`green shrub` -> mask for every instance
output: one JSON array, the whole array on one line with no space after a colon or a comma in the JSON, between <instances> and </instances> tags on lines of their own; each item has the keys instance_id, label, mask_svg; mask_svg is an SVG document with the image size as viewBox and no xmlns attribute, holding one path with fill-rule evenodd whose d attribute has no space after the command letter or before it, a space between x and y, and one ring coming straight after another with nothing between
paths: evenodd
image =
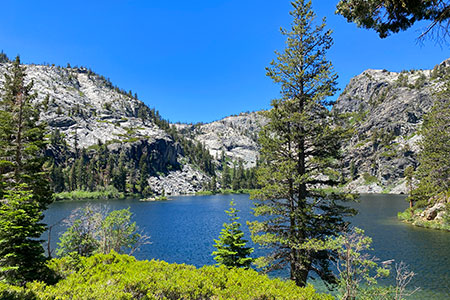
<instances>
[{"instance_id":1,"label":"green shrub","mask_svg":"<svg viewBox=\"0 0 450 300\"><path fill-rule=\"evenodd\" d=\"M374 176L370 175L370 174L366 172L364 173L363 174L363 178L366 185L372 184L373 183L377 183L378 181L378 179Z\"/></svg>"},{"instance_id":2,"label":"green shrub","mask_svg":"<svg viewBox=\"0 0 450 300\"><path fill-rule=\"evenodd\" d=\"M73 269L73 261L67 258L52 260L48 265L63 278L56 284L51 286L38 282L31 283L25 288L4 285L0 285L0 296L6 295L0 299L98 299L106 300L113 299L237 299L243 300L258 299L285 299L332 300L332 296L324 294L318 294L311 285L304 288L297 287L294 282L277 279L271 279L252 270L236 269L229 270L225 267L207 266L198 269L192 266L181 264L170 264L163 261L138 261L133 257L112 252L107 255L97 255L82 259L76 266L76 270Z\"/></svg>"},{"instance_id":3,"label":"green shrub","mask_svg":"<svg viewBox=\"0 0 450 300\"><path fill-rule=\"evenodd\" d=\"M33 291L25 289L26 288L21 287L13 286L0 282L0 299L5 300L31 300L38 299Z\"/></svg>"},{"instance_id":4,"label":"green shrub","mask_svg":"<svg viewBox=\"0 0 450 300\"><path fill-rule=\"evenodd\" d=\"M70 200L93 199L97 200L100 199L106 199L123 198L125 197L124 193L119 192L115 187L110 185L111 186L101 187L101 186L95 191L89 192L91 191L77 190L69 192L63 192L54 194L56 200Z\"/></svg>"}]
</instances>

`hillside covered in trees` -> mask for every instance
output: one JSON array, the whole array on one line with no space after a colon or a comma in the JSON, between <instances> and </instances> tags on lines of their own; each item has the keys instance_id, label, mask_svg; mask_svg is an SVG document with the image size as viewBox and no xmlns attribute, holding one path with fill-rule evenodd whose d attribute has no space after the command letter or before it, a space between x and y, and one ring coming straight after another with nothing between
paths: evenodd
<instances>
[{"instance_id":1,"label":"hillside covered in trees","mask_svg":"<svg viewBox=\"0 0 450 300\"><path fill-rule=\"evenodd\" d=\"M109 80L84 67L37 65L26 65L25 82L34 82L33 91L37 96L31 101L39 109L41 121L48 125L46 138L49 143L45 155L51 159L45 164L50 173L52 189L58 193L81 191L112 197L122 197L126 195L138 195L147 197L154 195L172 195L193 193L203 190L220 188L222 180L221 173L225 160L227 163L225 168L236 169L240 161L227 156L213 157L204 144L188 135L183 134L173 125L162 118L157 110L149 108L130 91L127 92L113 85ZM0 73L4 74L11 63L4 53L0 65ZM229 182L226 174L223 188L232 188L231 181ZM239 184L234 187L247 188L254 185L245 183ZM241 167L239 181L246 181L244 172ZM5 80L1 75L0 84Z\"/></svg>"}]
</instances>

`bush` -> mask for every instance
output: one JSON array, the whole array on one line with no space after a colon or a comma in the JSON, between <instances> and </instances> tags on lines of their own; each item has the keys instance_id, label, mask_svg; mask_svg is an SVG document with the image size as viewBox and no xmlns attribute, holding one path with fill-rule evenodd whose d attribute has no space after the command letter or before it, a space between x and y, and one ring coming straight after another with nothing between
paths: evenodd
<instances>
[{"instance_id":1,"label":"bush","mask_svg":"<svg viewBox=\"0 0 450 300\"><path fill-rule=\"evenodd\" d=\"M277 279L271 279L252 270L236 269L229 270L225 267L206 266L199 269L187 265L171 264L161 261L138 261L133 257L112 252L106 255L99 254L88 258L82 258L76 269L73 269L73 261L67 258L52 260L49 265L64 278L52 287L39 282L27 285L27 289L4 285L0 285L0 295L13 295L13 297L0 299L129 299L238 299L242 300L251 299L293 299L330 300L334 298L329 295L316 293L312 286L301 288L297 287L294 282ZM36 295L35 298L20 297L22 295Z\"/></svg>"},{"instance_id":2,"label":"bush","mask_svg":"<svg viewBox=\"0 0 450 300\"><path fill-rule=\"evenodd\" d=\"M37 299L35 294L33 291L25 289L26 288L13 286L3 283L0 282L0 299L5 300L32 300Z\"/></svg>"},{"instance_id":3,"label":"bush","mask_svg":"<svg viewBox=\"0 0 450 300\"><path fill-rule=\"evenodd\" d=\"M363 173L364 184L369 185L373 183L378 183L378 179L375 176L371 175L370 174L366 172L367 173Z\"/></svg>"},{"instance_id":4,"label":"bush","mask_svg":"<svg viewBox=\"0 0 450 300\"><path fill-rule=\"evenodd\" d=\"M69 192L63 192L54 194L56 200L73 200L92 199L96 200L103 199L108 199L123 198L125 197L124 193L119 192L114 186L108 186L106 187L100 187L95 191L90 191L76 190Z\"/></svg>"}]
</instances>

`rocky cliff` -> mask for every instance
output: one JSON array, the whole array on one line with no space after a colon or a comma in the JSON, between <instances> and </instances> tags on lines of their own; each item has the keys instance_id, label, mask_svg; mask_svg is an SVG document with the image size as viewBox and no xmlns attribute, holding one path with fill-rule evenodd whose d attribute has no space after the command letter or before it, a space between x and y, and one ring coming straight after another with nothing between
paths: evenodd
<instances>
[{"instance_id":1,"label":"rocky cliff","mask_svg":"<svg viewBox=\"0 0 450 300\"><path fill-rule=\"evenodd\" d=\"M150 175L149 181L153 186L153 191L160 193L163 189L167 195L198 191L209 178L205 173L194 169L185 158L183 149L166 130L157 124L158 116L156 111L150 109L133 95L113 86L109 80L85 68L77 68L37 65L26 65L27 81L34 81L33 91L38 95L34 101L41 109L41 120L48 123L50 133L57 131L64 141L66 151L50 146L47 154L53 157L57 163L65 160L69 165L74 162L77 152L84 148L88 150L86 155L90 154L89 150L103 144L107 145L108 151L113 154L124 153L129 164L138 168L139 160L144 154L153 171ZM5 61L0 64L0 85L3 85L4 75L11 64ZM166 177L179 178L182 185L178 184L176 180L172 180L171 184L167 184Z\"/></svg>"},{"instance_id":2,"label":"rocky cliff","mask_svg":"<svg viewBox=\"0 0 450 300\"><path fill-rule=\"evenodd\" d=\"M332 110L341 113L347 113L349 123L353 129L353 135L350 141L345 147L344 151L346 154L344 159L347 175L355 179L348 186L349 190L363 193L370 192L381 192L402 193L406 192L403 173L407 166L417 167L418 142L420 138L418 131L423 120L424 114L428 112L436 99L436 95L443 83L443 76L450 68L450 59L436 66L433 70L411 70L398 73L385 70L367 70L352 79L338 99Z\"/></svg>"},{"instance_id":3,"label":"rocky cliff","mask_svg":"<svg viewBox=\"0 0 450 300\"><path fill-rule=\"evenodd\" d=\"M257 112L244 113L234 116L230 116L217 121L205 124L197 124L193 125L183 124L176 124L177 129L186 136L205 145L213 157L217 159L221 158L222 153L228 157L235 161L243 161L245 167L248 168L256 166L259 151L258 138L258 133L260 129L267 121Z\"/></svg>"},{"instance_id":4,"label":"rocky cliff","mask_svg":"<svg viewBox=\"0 0 450 300\"><path fill-rule=\"evenodd\" d=\"M120 153L125 156L130 168L142 168L142 156L150 167L147 181L154 192L171 195L195 192L204 188L212 177L199 167L199 160L188 158L202 145L206 148L218 167L223 154L235 161L242 161L246 168L255 167L259 149L257 138L259 130L267 121L257 112L239 114L206 124L173 124L172 129L168 122L164 121L154 109L150 109L135 96L112 85L109 80L85 68L77 68L36 65L26 65L27 80L34 80L34 90L37 94L35 101L41 108L41 119L49 124L50 132L58 132L65 141L64 151L57 147L50 147L48 153L58 163L63 161L74 162L79 149L94 149L100 145L106 145L117 161ZM347 120L353 131L351 140L345 145L344 154L345 176L352 179L347 189L358 192L381 192L402 193L406 191L403 175L405 168L410 165L416 167L419 137L418 132L425 113L429 111L435 100L436 94L443 82L443 75L450 71L450 59L429 70L413 70L396 73L385 70L368 70L353 78L339 97L333 111L347 114ZM10 64L4 60L0 64L0 86L4 79L2 75ZM209 159L204 153L200 156Z\"/></svg>"},{"instance_id":5,"label":"rocky cliff","mask_svg":"<svg viewBox=\"0 0 450 300\"><path fill-rule=\"evenodd\" d=\"M346 189L354 192L365 193L393 193L398 194L407 192L404 177L404 170L409 166L417 167L418 142L420 138L418 131L423 121L423 117L431 108L436 99L436 94L444 83L443 75L450 73L450 59L439 64L432 70L413 70L398 72L392 72L385 70L367 70L352 79L339 97L332 110L346 115L347 122L352 129L352 136L349 142L344 145L344 175L351 180ZM260 129L267 121L259 113L247 113L225 118L208 124L186 125L177 125L180 131L194 139L203 143L213 156L219 157L222 151L228 156L245 162L246 167L254 166L258 155L257 135Z\"/></svg>"}]
</instances>

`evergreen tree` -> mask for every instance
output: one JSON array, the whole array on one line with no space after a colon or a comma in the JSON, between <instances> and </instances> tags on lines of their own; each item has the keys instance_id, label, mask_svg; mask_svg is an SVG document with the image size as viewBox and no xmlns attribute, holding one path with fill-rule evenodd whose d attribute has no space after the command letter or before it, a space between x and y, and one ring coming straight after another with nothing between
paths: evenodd
<instances>
[{"instance_id":1,"label":"evergreen tree","mask_svg":"<svg viewBox=\"0 0 450 300\"><path fill-rule=\"evenodd\" d=\"M226 189L231 187L231 178L230 169L228 165L226 159L224 162L223 160L222 178L221 185L222 189Z\"/></svg>"},{"instance_id":2,"label":"evergreen tree","mask_svg":"<svg viewBox=\"0 0 450 300\"><path fill-rule=\"evenodd\" d=\"M119 158L117 170L113 171L113 176L112 181L114 186L118 191L122 192L126 192L126 184L127 174L126 170L125 161L126 156L124 151L121 151Z\"/></svg>"},{"instance_id":3,"label":"evergreen tree","mask_svg":"<svg viewBox=\"0 0 450 300\"><path fill-rule=\"evenodd\" d=\"M146 188L149 186L148 181L149 176L149 172L147 162L146 160L147 156L146 154L142 154L139 163L139 171L140 169L139 176L139 191L143 196L147 196L149 195L145 195Z\"/></svg>"},{"instance_id":4,"label":"evergreen tree","mask_svg":"<svg viewBox=\"0 0 450 300\"><path fill-rule=\"evenodd\" d=\"M74 164L68 169L69 174L68 175L69 186L72 191L75 190L77 190L77 174L76 169L77 163L75 163L79 160L76 160Z\"/></svg>"},{"instance_id":5,"label":"evergreen tree","mask_svg":"<svg viewBox=\"0 0 450 300\"><path fill-rule=\"evenodd\" d=\"M217 179L215 175L213 176L212 177L210 184L210 189L214 194L217 190Z\"/></svg>"},{"instance_id":6,"label":"evergreen tree","mask_svg":"<svg viewBox=\"0 0 450 300\"><path fill-rule=\"evenodd\" d=\"M235 267L240 267L249 268L253 260L249 255L254 251L254 249L246 246L247 241L242 238L244 234L240 228L241 224L238 222L239 218L236 214L240 211L234 208L235 204L232 200L230 203L230 209L226 212L229 217L230 223L224 223L219 238L219 240L215 240L214 248L218 249L211 254L216 256L213 258L220 264L224 265L230 268Z\"/></svg>"},{"instance_id":7,"label":"evergreen tree","mask_svg":"<svg viewBox=\"0 0 450 300\"><path fill-rule=\"evenodd\" d=\"M53 162L50 168L50 176L52 187L53 190L57 193L65 191L64 174L62 168L58 166L54 163Z\"/></svg>"},{"instance_id":8,"label":"evergreen tree","mask_svg":"<svg viewBox=\"0 0 450 300\"><path fill-rule=\"evenodd\" d=\"M408 166L405 170L404 172L404 176L406 180L406 185L408 189L408 193L411 194L412 190L412 186L414 173L414 167L412 166ZM407 197L407 200L409 201L409 205L411 209L413 206L413 198L411 197Z\"/></svg>"},{"instance_id":9,"label":"evergreen tree","mask_svg":"<svg viewBox=\"0 0 450 300\"><path fill-rule=\"evenodd\" d=\"M272 101L272 109L263 113L268 118L268 123L261 131L260 138L262 163L258 171L258 181L262 188L252 194L253 198L261 200L255 206L255 216L263 216L262 220L249 223L254 242L272 248L274 252L259 261L260 265L266 266L268 271L290 266L290 277L299 286L304 286L311 271L327 282L336 282L329 268L329 262L335 252L326 245L327 237L339 234L346 223L343 218L350 215L354 212L342 205L339 200L352 197L348 195L328 193L318 187L338 185L341 180L341 174L338 170L340 145L344 131L333 119L331 113L326 107L333 104L327 97L333 95L336 90L336 75L331 64L326 57L326 52L332 45L331 30L325 30L325 21L317 25L310 1L299 0L292 2L293 8L291 14L293 21L290 31L282 29L281 33L287 38L286 49L281 53L276 52L278 56L267 69L267 75L281 85L281 98Z\"/></svg>"},{"instance_id":10,"label":"evergreen tree","mask_svg":"<svg viewBox=\"0 0 450 300\"><path fill-rule=\"evenodd\" d=\"M10 62L9 58L7 56L3 51L4 50L1 50L0 57L0 63L5 63Z\"/></svg>"},{"instance_id":11,"label":"evergreen tree","mask_svg":"<svg viewBox=\"0 0 450 300\"><path fill-rule=\"evenodd\" d=\"M450 193L450 102L448 98L436 102L431 111L426 115L420 132L422 136L420 144L421 149L418 156L419 165L415 174L419 182L418 187L411 192L410 198L420 205L425 205L431 197L446 193ZM450 88L445 95L450 95Z\"/></svg>"},{"instance_id":12,"label":"evergreen tree","mask_svg":"<svg viewBox=\"0 0 450 300\"><path fill-rule=\"evenodd\" d=\"M236 191L240 189L240 181L241 179L239 175L238 169L236 163L234 163L233 167L232 176L233 180L232 178L231 188Z\"/></svg>"},{"instance_id":13,"label":"evergreen tree","mask_svg":"<svg viewBox=\"0 0 450 300\"><path fill-rule=\"evenodd\" d=\"M45 141L45 123L39 123L39 112L30 102L36 97L31 92L33 81L25 86L25 68L21 67L18 56L9 70L10 74L5 74L4 92L0 101L0 211L0 222L1 226L0 235L0 278L10 282L22 283L39 278L44 268L44 252L39 237L45 230L45 226L39 222L43 219L43 212L52 200L48 174L43 170Z\"/></svg>"},{"instance_id":14,"label":"evergreen tree","mask_svg":"<svg viewBox=\"0 0 450 300\"><path fill-rule=\"evenodd\" d=\"M430 23L419 37L422 38L433 32L437 41L446 41L449 35L449 23L450 17L449 10L450 4L448 0L431 1L411 0L340 0L337 6L337 13L341 14L350 22L354 22L360 27L375 30L381 38L385 38L392 33L396 33L408 29L415 23L419 21L429 21Z\"/></svg>"},{"instance_id":15,"label":"evergreen tree","mask_svg":"<svg viewBox=\"0 0 450 300\"><path fill-rule=\"evenodd\" d=\"M39 239L41 235L45 230L45 225L41 223L43 217L41 208L37 201L33 200L33 195L26 184L20 184L14 189L6 191L2 199L2 203L0 206L0 278L14 284L20 284L37 279L41 279L44 271L45 258L43 254L44 250Z\"/></svg>"}]
</instances>

